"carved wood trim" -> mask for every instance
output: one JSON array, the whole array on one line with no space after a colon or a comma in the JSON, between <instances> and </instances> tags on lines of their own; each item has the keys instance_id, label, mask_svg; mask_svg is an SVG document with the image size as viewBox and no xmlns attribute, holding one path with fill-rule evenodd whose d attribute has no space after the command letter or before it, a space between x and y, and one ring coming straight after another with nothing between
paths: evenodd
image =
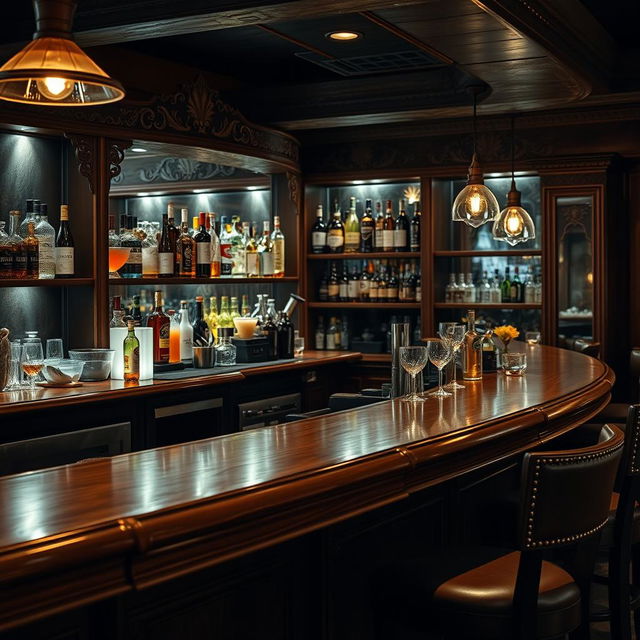
<instances>
[{"instance_id":1,"label":"carved wood trim","mask_svg":"<svg viewBox=\"0 0 640 640\"><path fill-rule=\"evenodd\" d=\"M292 172L286 172L287 179L289 192L289 197L291 201L295 206L297 211L300 204L300 175Z\"/></svg>"},{"instance_id":2,"label":"carved wood trim","mask_svg":"<svg viewBox=\"0 0 640 640\"><path fill-rule=\"evenodd\" d=\"M65 137L70 140L74 150L80 174L88 180L90 186L91 192L95 194L97 179L97 138L91 136L66 133Z\"/></svg>"},{"instance_id":3,"label":"carved wood trim","mask_svg":"<svg viewBox=\"0 0 640 640\"><path fill-rule=\"evenodd\" d=\"M113 140L109 139L108 142L109 166L109 174L110 180L121 174L121 164L125 156L125 150L131 147L134 141L130 140L125 141L121 140Z\"/></svg>"}]
</instances>

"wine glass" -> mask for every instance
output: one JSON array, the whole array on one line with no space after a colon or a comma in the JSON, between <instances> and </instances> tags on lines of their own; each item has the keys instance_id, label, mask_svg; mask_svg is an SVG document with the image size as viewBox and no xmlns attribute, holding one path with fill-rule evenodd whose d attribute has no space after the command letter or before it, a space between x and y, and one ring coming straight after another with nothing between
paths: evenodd
<instances>
[{"instance_id":1,"label":"wine glass","mask_svg":"<svg viewBox=\"0 0 640 640\"><path fill-rule=\"evenodd\" d=\"M428 362L427 349L422 346L410 346L408 347L400 347L399 352L401 366L411 377L411 392L403 397L403 401L421 402L425 400L418 395L416 387L416 375L421 372Z\"/></svg>"},{"instance_id":2,"label":"wine glass","mask_svg":"<svg viewBox=\"0 0 640 640\"><path fill-rule=\"evenodd\" d=\"M453 380L443 387L446 389L464 389L464 385L458 383L456 379L457 375L456 362L456 354L462 345L466 331L465 325L452 322L441 322L439 325L439 335L444 342L449 345L452 351L453 369Z\"/></svg>"},{"instance_id":3,"label":"wine glass","mask_svg":"<svg viewBox=\"0 0 640 640\"><path fill-rule=\"evenodd\" d=\"M29 387L32 392L35 391L35 379L43 367L44 363L42 344L33 342L34 343L26 343L22 345L21 360L21 366L23 371L29 378Z\"/></svg>"},{"instance_id":4,"label":"wine glass","mask_svg":"<svg viewBox=\"0 0 640 640\"><path fill-rule=\"evenodd\" d=\"M118 279L122 277L118 272L119 269L123 267L129 257L130 249L129 247L109 246L109 278L113 278Z\"/></svg>"},{"instance_id":5,"label":"wine glass","mask_svg":"<svg viewBox=\"0 0 640 640\"><path fill-rule=\"evenodd\" d=\"M442 384L442 369L450 360L453 354L452 349L448 343L443 340L434 340L427 341L428 357L430 361L438 370L439 380L438 389L428 395L441 398L454 395L444 390Z\"/></svg>"}]
</instances>

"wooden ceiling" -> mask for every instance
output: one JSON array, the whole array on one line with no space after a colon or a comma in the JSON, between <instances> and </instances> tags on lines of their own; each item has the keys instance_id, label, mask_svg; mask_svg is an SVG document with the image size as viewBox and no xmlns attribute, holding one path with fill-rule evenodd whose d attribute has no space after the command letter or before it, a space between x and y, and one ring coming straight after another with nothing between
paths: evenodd
<instances>
[{"instance_id":1,"label":"wooden ceiling","mask_svg":"<svg viewBox=\"0 0 640 640\"><path fill-rule=\"evenodd\" d=\"M597 0L529 0L525 3L514 0L309 0L226 0L214 3L207 0L128 0L125 11L120 0L80 0L74 27L76 38L108 71L116 72L134 97L149 73L172 83L176 76L197 68L221 78L225 98L253 120L291 130L312 129L468 116L471 99L468 88L473 85L484 87L480 113L506 113L562 107L586 99L634 100L634 94L621 94L640 88L640 78L632 65L625 76L622 53L633 59L631 29L617 28L614 6L628 0L612 0L605 11ZM0 30L0 50L4 58L19 48L33 31L33 14L27 1L8 6ZM334 43L324 36L333 29L350 29L363 34L356 42Z\"/></svg>"}]
</instances>

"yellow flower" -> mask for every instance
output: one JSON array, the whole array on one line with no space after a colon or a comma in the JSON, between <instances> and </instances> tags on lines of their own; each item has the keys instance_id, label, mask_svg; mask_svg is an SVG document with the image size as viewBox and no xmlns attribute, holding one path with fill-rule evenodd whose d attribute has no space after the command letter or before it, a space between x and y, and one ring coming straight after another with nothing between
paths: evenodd
<instances>
[{"instance_id":1,"label":"yellow flower","mask_svg":"<svg viewBox=\"0 0 640 640\"><path fill-rule=\"evenodd\" d=\"M517 338L521 333L514 327L510 325L504 325L495 328L494 333L501 340L506 344L511 340Z\"/></svg>"}]
</instances>

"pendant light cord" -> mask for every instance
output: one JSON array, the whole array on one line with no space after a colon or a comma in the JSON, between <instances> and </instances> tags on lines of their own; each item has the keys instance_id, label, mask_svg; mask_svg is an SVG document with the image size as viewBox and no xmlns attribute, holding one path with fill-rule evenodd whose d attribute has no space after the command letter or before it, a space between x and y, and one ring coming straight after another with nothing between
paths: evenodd
<instances>
[{"instance_id":1,"label":"pendant light cord","mask_svg":"<svg viewBox=\"0 0 640 640\"><path fill-rule=\"evenodd\" d=\"M476 149L477 127L476 123L477 117L477 92L474 91L473 96L473 155L476 156Z\"/></svg>"},{"instance_id":2,"label":"pendant light cord","mask_svg":"<svg viewBox=\"0 0 640 640\"><path fill-rule=\"evenodd\" d=\"M511 119L511 163L512 183L515 179L515 118L512 114Z\"/></svg>"}]
</instances>

